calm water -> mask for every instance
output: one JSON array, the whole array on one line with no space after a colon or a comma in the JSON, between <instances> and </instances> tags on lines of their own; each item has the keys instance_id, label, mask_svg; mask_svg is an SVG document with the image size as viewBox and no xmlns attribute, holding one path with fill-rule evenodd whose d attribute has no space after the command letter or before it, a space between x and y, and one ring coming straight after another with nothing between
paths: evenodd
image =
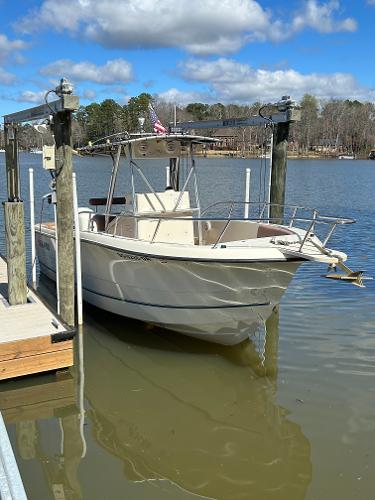
<instances>
[{"instance_id":1,"label":"calm water","mask_svg":"<svg viewBox=\"0 0 375 500\"><path fill-rule=\"evenodd\" d=\"M371 500L375 486L375 282L368 281L365 289L320 278L326 269L318 265L303 265L283 297L279 312L266 323L267 334L261 332L250 341L232 348L213 346L133 321L121 319L87 306L83 331L83 352L80 365L57 378L49 375L1 384L0 402L28 494L30 499L146 500L199 498L269 500ZM337 231L332 245L348 253L350 266L375 276L375 197L375 161L289 161L287 202L319 207L328 214L354 217L358 223ZM259 199L259 161L229 159L204 161L199 171L202 191L208 203L217 198L242 197L245 167L252 167L252 200ZM89 196L105 195L110 167L104 159L75 159L81 204L86 206ZM27 168L33 165L36 171L36 189L39 195L48 190L48 176L39 166L40 156L21 154L24 197L27 201ZM148 171L159 189L163 187L163 176L156 169ZM42 286L47 296L53 289L53 284L43 281ZM119 183L119 194L129 178L124 174ZM2 180L0 195L3 200L5 188ZM79 417L85 409L84 426Z\"/></svg>"}]
</instances>

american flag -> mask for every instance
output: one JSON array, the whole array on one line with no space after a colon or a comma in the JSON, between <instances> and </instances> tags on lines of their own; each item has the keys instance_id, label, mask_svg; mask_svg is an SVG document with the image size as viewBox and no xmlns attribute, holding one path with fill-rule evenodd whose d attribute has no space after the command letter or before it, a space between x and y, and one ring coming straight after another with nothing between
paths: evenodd
<instances>
[{"instance_id":1,"label":"american flag","mask_svg":"<svg viewBox=\"0 0 375 500\"><path fill-rule=\"evenodd\" d=\"M167 129L163 126L151 104L149 104L149 108L150 118L153 128L154 132L158 133L159 134L163 134L167 132Z\"/></svg>"}]
</instances>

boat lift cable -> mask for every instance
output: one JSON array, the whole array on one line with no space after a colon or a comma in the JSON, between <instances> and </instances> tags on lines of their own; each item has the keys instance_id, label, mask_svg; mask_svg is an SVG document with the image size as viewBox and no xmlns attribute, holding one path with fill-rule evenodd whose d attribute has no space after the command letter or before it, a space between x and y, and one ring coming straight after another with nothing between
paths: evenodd
<instances>
[{"instance_id":1,"label":"boat lift cable","mask_svg":"<svg viewBox=\"0 0 375 500\"><path fill-rule=\"evenodd\" d=\"M269 202L267 190L267 151L268 135L267 137L268 124L264 124L263 133L261 139L261 146L259 174L259 188L258 195L259 211L262 203ZM268 176L271 177L271 172L269 168ZM272 160L270 157L270 166ZM271 141L272 139L272 133L271 135Z\"/></svg>"},{"instance_id":2,"label":"boat lift cable","mask_svg":"<svg viewBox=\"0 0 375 500\"><path fill-rule=\"evenodd\" d=\"M271 136L270 140L271 144L269 172L269 180L268 184L270 185L270 181L272 173L272 146L275 123L273 119L272 120L272 115L268 116L263 115L262 110L268 106L273 106L269 104L264 104L258 111L258 113L261 118L268 121L269 122L265 124L265 129L269 128L270 126L271 130ZM267 193L267 200L266 199L266 185L264 185L264 201L269 201L269 193ZM266 179L264 179L264 182L266 182Z\"/></svg>"},{"instance_id":3,"label":"boat lift cable","mask_svg":"<svg viewBox=\"0 0 375 500\"><path fill-rule=\"evenodd\" d=\"M55 113L55 109L54 111L53 109L50 104L49 105L48 98L49 94L54 93L55 93L55 90L51 89L45 93L44 100L47 106L51 112L52 117Z\"/></svg>"},{"instance_id":4,"label":"boat lift cable","mask_svg":"<svg viewBox=\"0 0 375 500\"><path fill-rule=\"evenodd\" d=\"M265 120L267 120L269 123L270 124L274 125L275 123L272 118L272 114L271 116L265 116L262 114L262 110L268 106L270 106L270 104L264 104L263 107L262 105L258 111L259 116Z\"/></svg>"}]
</instances>

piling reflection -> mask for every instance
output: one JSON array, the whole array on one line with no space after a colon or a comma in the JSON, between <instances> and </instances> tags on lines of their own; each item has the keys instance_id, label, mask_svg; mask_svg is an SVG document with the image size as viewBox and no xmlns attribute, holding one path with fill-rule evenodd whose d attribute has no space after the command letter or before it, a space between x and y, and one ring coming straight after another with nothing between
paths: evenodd
<instances>
[{"instance_id":1,"label":"piling reflection","mask_svg":"<svg viewBox=\"0 0 375 500\"><path fill-rule=\"evenodd\" d=\"M14 450L27 493L29 498L78 500L82 499L81 487L78 477L78 467L81 461L82 449L82 442L79 431L79 410L76 397L76 382L73 376L67 371L58 375L47 375L32 377L28 379L12 381L5 385L0 393L0 408L7 424L14 436Z\"/></svg>"},{"instance_id":2,"label":"piling reflection","mask_svg":"<svg viewBox=\"0 0 375 500\"><path fill-rule=\"evenodd\" d=\"M72 500L108 498L167 499L205 498L228 500L244 499L303 500L311 478L310 446L299 425L287 419L288 411L276 404L277 376L278 317L276 312L268 321L266 335L230 348L201 342L132 322L123 328L116 317L91 308L83 335L77 338L77 350L80 360L73 371L58 378L51 376L35 378L33 382L13 382L1 393L0 406L8 423L13 422L15 450L30 499L61 499ZM85 427L83 423L83 390L86 398ZM84 366L82 352L84 338Z\"/></svg>"}]
</instances>

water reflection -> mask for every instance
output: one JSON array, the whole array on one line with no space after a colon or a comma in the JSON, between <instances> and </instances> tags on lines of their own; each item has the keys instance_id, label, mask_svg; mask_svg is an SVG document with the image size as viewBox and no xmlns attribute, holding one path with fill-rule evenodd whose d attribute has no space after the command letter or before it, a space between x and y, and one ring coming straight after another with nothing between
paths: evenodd
<instances>
[{"instance_id":1,"label":"water reflection","mask_svg":"<svg viewBox=\"0 0 375 500\"><path fill-rule=\"evenodd\" d=\"M29 498L82 499L81 486L77 475L82 453L82 443L79 432L79 410L76 403L76 382L73 376L68 372L62 372L57 375L47 375L31 377L27 379L15 381L10 381L3 385L0 394L0 408L3 413L4 419L10 428L14 449L26 490Z\"/></svg>"},{"instance_id":2,"label":"water reflection","mask_svg":"<svg viewBox=\"0 0 375 500\"><path fill-rule=\"evenodd\" d=\"M303 500L311 478L310 446L299 425L287 419L288 411L275 403L277 375L278 320L277 312L268 320L266 336L230 348L208 344L129 321L123 326L118 318L90 307L84 331L86 420L85 432L88 444L85 457L79 414L79 374L74 370L65 407L56 408L59 380L49 396L43 388L44 400L33 406L33 413L23 412L27 404L20 395L11 413L3 412L8 422L15 422L16 445L20 460L38 463L52 498L78 499L85 498L124 498L124 491L132 484L132 498L175 498L256 499ZM101 464L99 468L114 468L113 459L120 466L116 478L110 481L95 472L94 460ZM31 498L45 498L33 480L29 480L27 486ZM102 482L106 483L106 497L99 493ZM41 393L41 386L35 385L34 390ZM152 493L144 488L152 483ZM27 468L21 463L21 474Z\"/></svg>"},{"instance_id":3,"label":"water reflection","mask_svg":"<svg viewBox=\"0 0 375 500\"><path fill-rule=\"evenodd\" d=\"M311 477L310 446L299 426L287 419L287 410L277 405L274 400L276 388L278 323L276 313L267 325L267 334L263 354L258 355L253 341L229 348L199 343L183 337L164 333L139 331L142 326L132 322L132 331L126 335L126 343L121 339L122 327L110 325L110 335L105 321L90 324L85 338L86 372L87 381L85 392L90 404L90 415L96 440L109 452L123 461L124 472L127 478L136 481L164 478L197 495L219 499L268 498L303 499ZM99 377L95 373L99 366L110 366L110 370L103 370Z\"/></svg>"}]
</instances>

